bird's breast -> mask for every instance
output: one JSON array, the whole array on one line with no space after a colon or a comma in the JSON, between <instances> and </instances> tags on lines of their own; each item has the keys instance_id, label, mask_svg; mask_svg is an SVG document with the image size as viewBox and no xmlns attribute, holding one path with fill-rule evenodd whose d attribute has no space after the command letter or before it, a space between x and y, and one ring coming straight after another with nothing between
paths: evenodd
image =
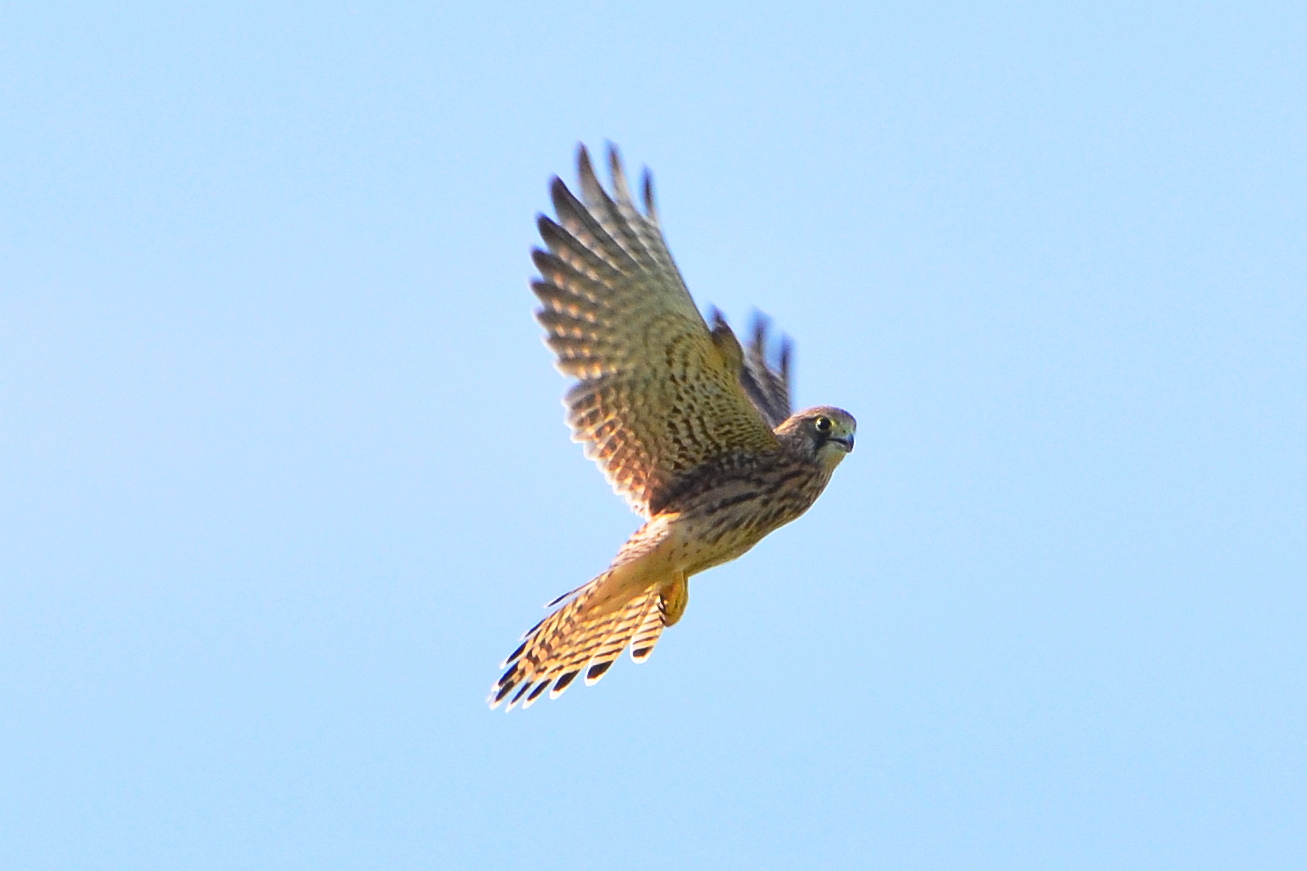
<instances>
[{"instance_id":1,"label":"bird's breast","mask_svg":"<svg viewBox=\"0 0 1307 871\"><path fill-rule=\"evenodd\" d=\"M683 493L668 510L678 512L677 524L687 572L694 573L737 558L772 531L798 517L811 506L829 479L829 474L815 464L790 459L782 455L766 462L760 461L752 465L722 470L719 474L707 477L693 490Z\"/></svg>"}]
</instances>

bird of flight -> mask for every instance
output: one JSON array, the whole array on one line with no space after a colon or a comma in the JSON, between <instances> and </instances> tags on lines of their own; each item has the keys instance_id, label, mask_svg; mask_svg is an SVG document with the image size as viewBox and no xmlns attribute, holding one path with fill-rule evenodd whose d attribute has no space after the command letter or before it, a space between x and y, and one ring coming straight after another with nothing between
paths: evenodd
<instances>
[{"instance_id":1,"label":"bird of flight","mask_svg":"<svg viewBox=\"0 0 1307 871\"><path fill-rule=\"evenodd\" d=\"M599 182L585 146L578 153L579 198L556 176L550 188L557 219L537 217L544 248L532 251L539 277L530 286L543 305L536 313L561 372L578 380L565 397L568 424L615 489L647 522L628 539L605 572L549 604L554 610L526 634L491 691L489 705L528 706L547 690L556 698L580 675L588 685L598 681L627 647L637 663L648 658L664 629L680 620L687 602L690 576L739 557L774 529L797 518L813 504L854 442L855 420L847 411L825 405L791 414L789 379L790 345L784 340L778 354L769 353L765 320L757 319L749 349L744 349L721 314L714 310L711 327L703 318L684 284L661 235L648 170L643 177L643 212L634 204L617 151L610 146L611 194Z\"/></svg>"}]
</instances>

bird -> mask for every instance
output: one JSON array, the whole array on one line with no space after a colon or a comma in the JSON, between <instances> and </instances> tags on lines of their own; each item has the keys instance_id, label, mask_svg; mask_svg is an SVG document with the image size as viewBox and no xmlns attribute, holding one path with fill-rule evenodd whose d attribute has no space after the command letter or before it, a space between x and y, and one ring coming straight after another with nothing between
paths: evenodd
<instances>
[{"instance_id":1,"label":"bird","mask_svg":"<svg viewBox=\"0 0 1307 871\"><path fill-rule=\"evenodd\" d=\"M547 691L556 698L581 675L587 685L598 681L627 648L635 662L646 661L666 628L679 622L687 606L689 577L741 556L769 533L802 515L824 490L835 468L854 448L856 421L849 412L831 405L790 412L791 341L783 337L778 349L769 339L769 320L755 313L749 347L744 348L719 310L711 309L709 324L694 302L669 251L661 229L649 170L642 175L643 211L634 203L616 146L608 144L611 192L599 181L584 143L577 149L578 197L556 176L549 187L556 218L540 214L536 223L543 245L531 251L538 276L529 285L541 304L535 314L562 373L576 380L563 399L574 440L581 442L617 493L645 520L602 573L547 605L554 610L529 630L504 663L488 699L489 706L528 707Z\"/></svg>"}]
</instances>

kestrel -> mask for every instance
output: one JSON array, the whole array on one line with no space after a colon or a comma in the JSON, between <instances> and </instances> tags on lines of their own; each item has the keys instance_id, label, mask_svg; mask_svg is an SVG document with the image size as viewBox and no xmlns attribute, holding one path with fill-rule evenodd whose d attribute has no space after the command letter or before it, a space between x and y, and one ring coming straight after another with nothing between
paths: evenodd
<instances>
[{"instance_id":1,"label":"kestrel","mask_svg":"<svg viewBox=\"0 0 1307 871\"><path fill-rule=\"evenodd\" d=\"M580 199L556 176L550 188L557 221L541 214L537 225L546 249L532 251L540 277L530 285L543 305L536 313L561 372L578 380L564 398L574 440L582 442L614 488L645 520L602 574L549 604L556 609L529 631L503 665L506 670L493 688L488 703L529 706L547 689L556 698L581 674L588 685L598 681L628 646L635 662L647 659L663 631L683 616L690 576L741 556L771 531L797 518L813 504L854 442L855 419L841 408L822 406L791 414L789 391L790 343L769 355L766 322L759 317L747 352L718 311L710 328L685 287L660 231L649 172L643 177L643 213L634 205L617 152L610 147L612 195L598 181L583 145L578 152Z\"/></svg>"}]
</instances>

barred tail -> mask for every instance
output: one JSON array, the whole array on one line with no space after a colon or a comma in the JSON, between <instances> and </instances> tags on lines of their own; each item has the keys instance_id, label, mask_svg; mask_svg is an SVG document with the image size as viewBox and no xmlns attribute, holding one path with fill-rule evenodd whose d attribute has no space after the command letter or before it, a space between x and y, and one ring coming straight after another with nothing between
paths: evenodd
<instances>
[{"instance_id":1,"label":"barred tail","mask_svg":"<svg viewBox=\"0 0 1307 871\"><path fill-rule=\"evenodd\" d=\"M550 698L557 697L583 672L586 685L596 683L629 645L634 661L641 662L647 659L666 625L659 587L642 590L623 603L610 601L611 590L604 587L612 572L607 572L552 604L563 603L526 634L522 643L504 662L505 672L492 689L488 702L492 709L508 698L507 711L520 702L527 708L551 685Z\"/></svg>"}]
</instances>

